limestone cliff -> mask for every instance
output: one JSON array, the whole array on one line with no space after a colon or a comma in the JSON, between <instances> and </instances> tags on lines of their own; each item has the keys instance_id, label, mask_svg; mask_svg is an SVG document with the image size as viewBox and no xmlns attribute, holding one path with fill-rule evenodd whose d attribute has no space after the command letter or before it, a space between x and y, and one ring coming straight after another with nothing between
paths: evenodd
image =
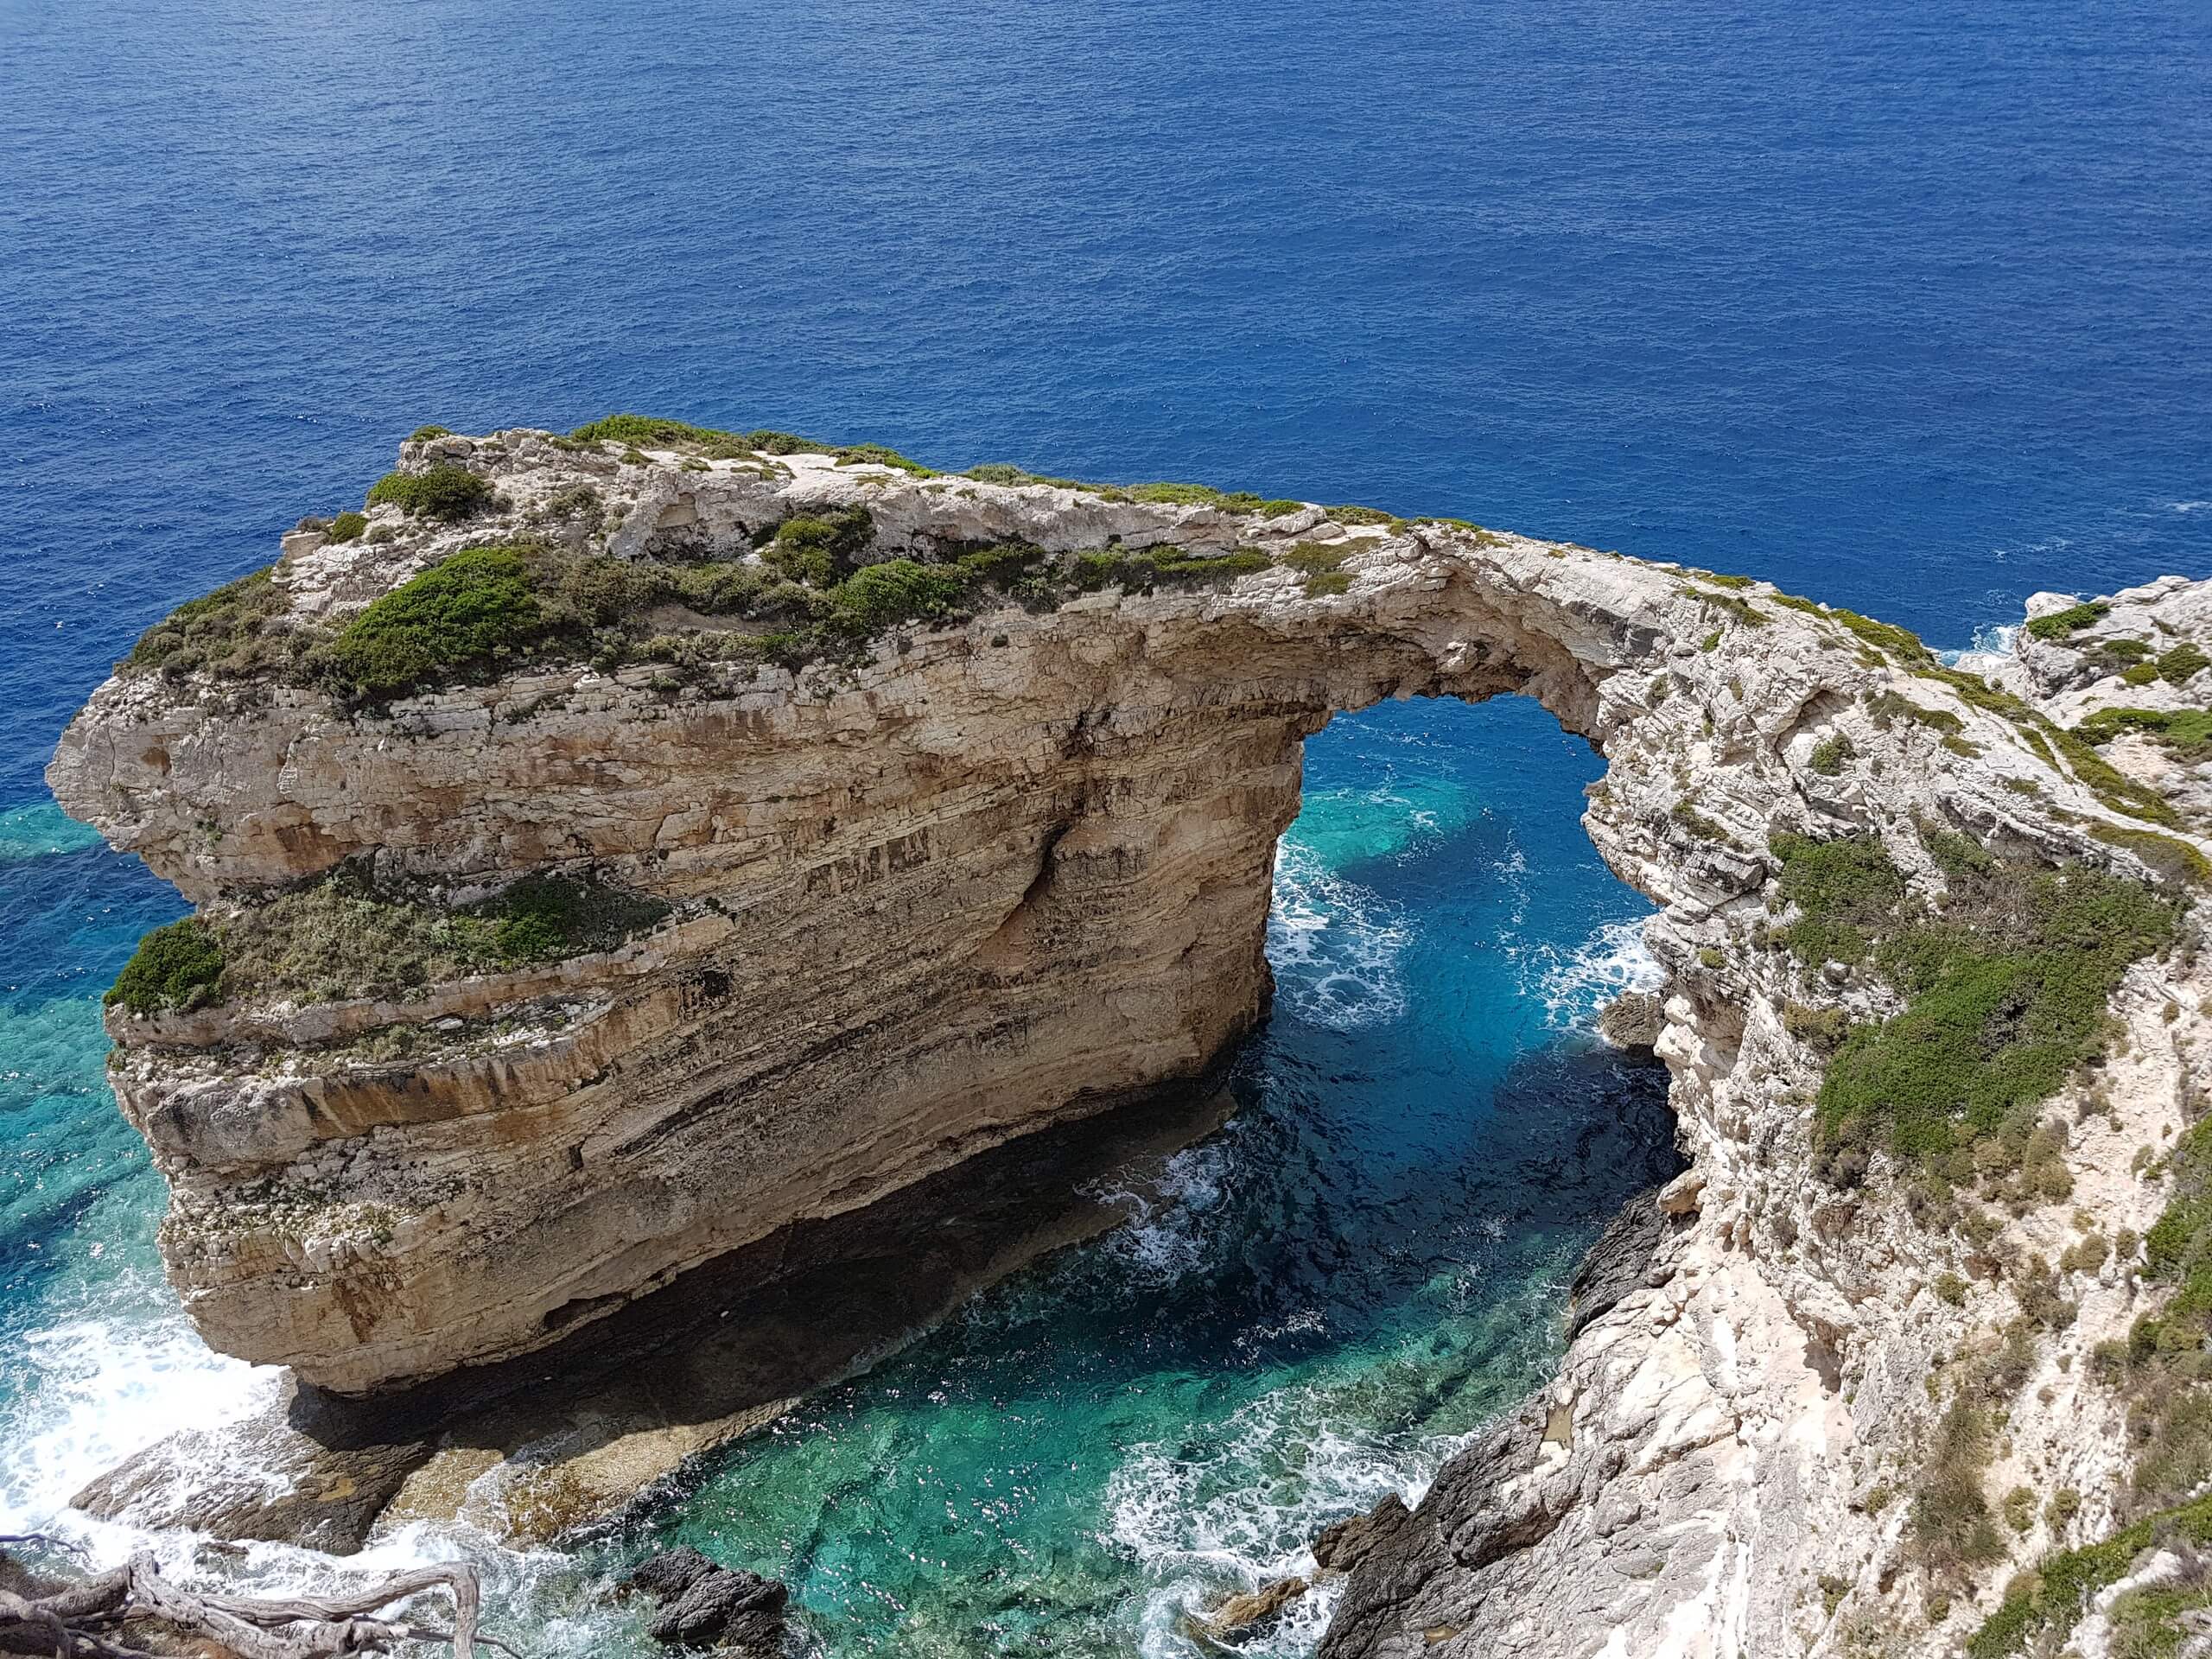
<instances>
[{"instance_id":1,"label":"limestone cliff","mask_svg":"<svg viewBox=\"0 0 2212 1659\"><path fill-rule=\"evenodd\" d=\"M1187 490L1101 491L1014 475L931 476L897 457L667 429L609 443L529 431L417 436L365 513L296 531L271 573L156 632L70 728L48 774L58 798L194 899L205 924L111 1011L118 1095L171 1184L164 1257L209 1340L338 1392L371 1392L529 1352L793 1225L866 1205L1009 1139L1198 1077L1266 1011L1263 931L1274 841L1297 809L1301 741L1333 715L1389 696L1532 695L1607 760L1584 823L1612 869L1665 907L1647 936L1669 975L1660 1040L1690 1160L1643 1281L1580 1330L1548 1407L1470 1451L1354 1573L1329 1643L1336 1654L1836 1653L1871 1619L1906 1651L1943 1651L1973 1595L1931 1630L1878 1484L1907 1485L1939 1408L1929 1376L2018 1312L2018 1255L2057 1258L2082 1209L2104 1230L2148 1230L2169 1173L2133 1154L2189 1122L2202 996L2191 931L2130 966L2115 1006L2128 1035L2098 1075L2099 1115L2065 1144L2072 1199L2028 1192L1999 1237L1961 1238L1913 1208L1905 1155L1876 1143L1841 1167L1815 1101L1836 1041L1901 1006L1868 965L1787 949L1789 844L1851 842L1896 878L1895 914L1961 886L1946 836L2014 865L2079 864L2171 887L2203 868L2193 819L2051 721L2037 683L2009 690L1943 667L1908 633L1751 582L1448 523ZM2003 1541L2013 1557L2110 1522L2121 1459L2114 1412L2071 1358L2130 1319L2138 1279L2110 1250L2069 1282L2080 1317L2037 1346L1999 1470L2079 1490L2079 1509ZM486 637L473 608L494 591L529 626Z\"/></svg>"}]
</instances>

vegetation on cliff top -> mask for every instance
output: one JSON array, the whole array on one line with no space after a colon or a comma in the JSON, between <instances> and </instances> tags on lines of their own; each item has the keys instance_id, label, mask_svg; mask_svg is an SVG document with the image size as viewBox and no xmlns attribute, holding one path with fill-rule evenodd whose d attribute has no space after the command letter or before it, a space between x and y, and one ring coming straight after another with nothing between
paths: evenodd
<instances>
[{"instance_id":1,"label":"vegetation on cliff top","mask_svg":"<svg viewBox=\"0 0 2212 1659\"><path fill-rule=\"evenodd\" d=\"M369 490L366 499L368 505L391 505L399 506L407 515L455 523L474 517L492 503L495 492L488 480L465 467L451 462L441 462L422 473L397 471L388 474Z\"/></svg>"},{"instance_id":2,"label":"vegetation on cliff top","mask_svg":"<svg viewBox=\"0 0 2212 1659\"><path fill-rule=\"evenodd\" d=\"M1915 899L1885 849L1870 836L1815 841L1783 834L1771 843L1783 865L1779 892L1797 916L1775 937L1808 964L1871 963L1906 1001L1904 1010L1886 1020L1853 1023L1830 1062L1817 1100L1825 1170L1847 1185L1863 1174L1870 1150L1880 1145L1949 1183L1970 1185L1993 1172L1973 1153L1978 1140L2010 1134L2026 1154L2037 1106L2078 1068L2101 1057L2108 1020L2107 1005L2129 964L2174 938L2178 906L2137 882L2082 865L2055 869L1991 855L1967 838L1931 830L1924 837L1948 886L1937 906Z\"/></svg>"},{"instance_id":3,"label":"vegetation on cliff top","mask_svg":"<svg viewBox=\"0 0 2212 1659\"><path fill-rule=\"evenodd\" d=\"M274 624L285 608L285 597L272 582L273 566L257 570L200 597L188 601L143 634L121 667L159 671L175 678L201 670L224 679L244 678L288 664L294 658L292 637Z\"/></svg>"},{"instance_id":4,"label":"vegetation on cliff top","mask_svg":"<svg viewBox=\"0 0 2212 1659\"><path fill-rule=\"evenodd\" d=\"M303 1003L368 996L405 997L432 983L610 948L666 918L670 906L656 899L588 878L541 874L526 876L482 902L451 909L410 894L380 891L362 872L349 866L215 921L191 918L148 933L106 997L141 1014L253 997Z\"/></svg>"}]
</instances>

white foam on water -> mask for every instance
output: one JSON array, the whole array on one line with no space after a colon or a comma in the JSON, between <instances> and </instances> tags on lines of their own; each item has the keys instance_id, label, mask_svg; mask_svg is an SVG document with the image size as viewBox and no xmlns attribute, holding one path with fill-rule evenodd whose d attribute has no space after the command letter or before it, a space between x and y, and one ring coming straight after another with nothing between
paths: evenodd
<instances>
[{"instance_id":1,"label":"white foam on water","mask_svg":"<svg viewBox=\"0 0 2212 1659\"><path fill-rule=\"evenodd\" d=\"M2166 503L2167 509L2177 513L2186 514L2206 511L2212 511L2212 500L2188 500Z\"/></svg>"},{"instance_id":2,"label":"white foam on water","mask_svg":"<svg viewBox=\"0 0 2212 1659\"><path fill-rule=\"evenodd\" d=\"M1108 1485L1104 1542L1134 1560L1147 1579L1137 1643L1143 1659L1187 1659L1191 1645L1176 1630L1183 1615L1213 1606L1228 1592L1252 1590L1289 1575L1313 1576L1311 1540L1327 1524L1368 1509L1394 1491L1416 1503L1428 1477L1461 1442L1456 1437L1414 1445L1402 1439L1349 1433L1322 1421L1325 1403L1309 1388L1279 1389L1235 1413L1205 1444L1154 1442L1131 1446ZM1274 1629L1236 1651L1277 1659L1308 1655L1317 1647L1340 1588L1324 1585L1294 1601Z\"/></svg>"},{"instance_id":3,"label":"white foam on water","mask_svg":"<svg viewBox=\"0 0 2212 1659\"><path fill-rule=\"evenodd\" d=\"M0 1533L45 1529L85 1484L154 1442L179 1429L218 1427L247 1415L270 1400L280 1373L213 1352L190 1326L181 1311L153 1315L118 1309L64 1319L11 1339L12 1398L0 1415Z\"/></svg>"},{"instance_id":4,"label":"white foam on water","mask_svg":"<svg viewBox=\"0 0 2212 1659\"><path fill-rule=\"evenodd\" d=\"M1342 1031L1388 1023L1402 1014L1408 1001L1400 963L1414 930L1402 912L1370 890L1337 874L1311 849L1287 839L1279 845L1268 930L1268 956L1277 978L1277 1001L1301 1017Z\"/></svg>"},{"instance_id":5,"label":"white foam on water","mask_svg":"<svg viewBox=\"0 0 2212 1659\"><path fill-rule=\"evenodd\" d=\"M1655 990L1664 982L1664 970L1650 953L1643 939L1643 918L1606 923L1569 955L1548 946L1536 954L1543 960L1535 993L1543 1004L1548 1026L1563 1029L1592 1027L1603 1006L1626 992Z\"/></svg>"},{"instance_id":6,"label":"white foam on water","mask_svg":"<svg viewBox=\"0 0 2212 1659\"><path fill-rule=\"evenodd\" d=\"M1138 1283L1163 1288L1205 1263L1213 1237L1208 1218L1221 1203L1232 1153L1227 1142L1213 1141L1184 1148L1166 1159L1151 1176L1122 1176L1085 1190L1087 1196L1126 1211L1129 1222L1098 1242L1098 1255L1120 1265Z\"/></svg>"}]
</instances>

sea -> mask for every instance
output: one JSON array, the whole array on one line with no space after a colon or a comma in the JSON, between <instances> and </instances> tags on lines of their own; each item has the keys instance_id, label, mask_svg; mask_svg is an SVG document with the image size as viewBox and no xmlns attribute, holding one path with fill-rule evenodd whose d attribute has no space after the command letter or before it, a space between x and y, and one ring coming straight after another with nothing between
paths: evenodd
<instances>
[{"instance_id":1,"label":"sea","mask_svg":"<svg viewBox=\"0 0 2212 1659\"><path fill-rule=\"evenodd\" d=\"M1764 578L1913 627L1941 648L2002 644L2026 596L2212 573L2212 10L2198 0L1838 1L1651 0L814 3L0 0L0 1532L57 1531L101 1559L149 1547L183 1567L197 1541L88 1521L67 1508L81 1483L161 1434L251 1411L276 1380L202 1344L158 1271L162 1184L106 1088L99 995L143 931L182 912L175 893L58 812L40 775L62 725L142 630L179 601L268 561L296 518L353 506L416 425L569 427L618 409L887 445L948 469L992 461L1109 481L1177 480L1476 521ZM1656 976L1639 931L1649 907L1599 862L1576 820L1603 762L1531 702L1393 703L1337 721L1307 743L1304 809L1280 847L1269 939L1275 1014L1234 1059L1226 1127L1101 1197L1128 1223L986 1289L934 1332L690 1471L616 1527L524 1552L458 1529L402 1529L349 1565L267 1545L207 1568L257 1586L321 1584L354 1567L467 1555L484 1567L493 1629L536 1659L652 1651L612 1585L641 1552L680 1542L789 1582L802 1643L817 1655L1184 1659L1186 1612L1309 1565L1313 1532L1393 1491L1409 1496L1556 1358L1573 1263L1624 1197L1674 1166L1663 1075L1595 1041L1594 1010ZM1324 1586L1242 1650L1281 1659L1313 1653L1332 1600Z\"/></svg>"}]
</instances>

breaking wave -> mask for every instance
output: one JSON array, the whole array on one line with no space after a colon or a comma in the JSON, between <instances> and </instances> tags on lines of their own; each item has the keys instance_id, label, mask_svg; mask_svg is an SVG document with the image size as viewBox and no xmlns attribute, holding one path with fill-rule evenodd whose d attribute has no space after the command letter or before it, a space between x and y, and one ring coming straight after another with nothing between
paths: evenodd
<instances>
[{"instance_id":1,"label":"breaking wave","mask_svg":"<svg viewBox=\"0 0 2212 1659\"><path fill-rule=\"evenodd\" d=\"M1279 846L1268 931L1268 957L1277 977L1277 1001L1306 1020L1344 1031L1368 1027L1396 1020L1408 1006L1401 960L1414 930L1402 911L1370 890L1330 869L1318 853L1287 838Z\"/></svg>"},{"instance_id":2,"label":"breaking wave","mask_svg":"<svg viewBox=\"0 0 2212 1659\"><path fill-rule=\"evenodd\" d=\"M1561 1029L1590 1028L1605 1005L1626 992L1656 990L1664 981L1664 971L1645 945L1643 918L1606 923L1570 955L1548 946L1538 953L1542 967L1535 991L1544 1008L1547 1025Z\"/></svg>"}]
</instances>

